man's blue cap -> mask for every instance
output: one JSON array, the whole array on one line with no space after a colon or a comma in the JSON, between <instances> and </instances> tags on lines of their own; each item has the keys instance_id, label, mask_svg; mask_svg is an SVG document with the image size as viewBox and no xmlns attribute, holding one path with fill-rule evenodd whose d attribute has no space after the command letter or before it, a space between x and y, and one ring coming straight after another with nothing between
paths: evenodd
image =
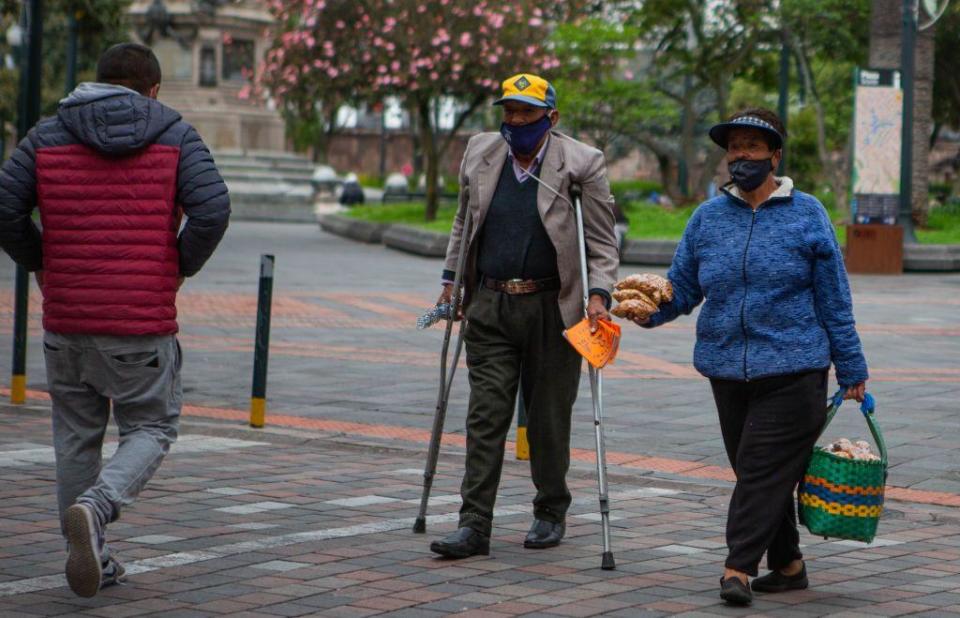
<instances>
[{"instance_id":1,"label":"man's blue cap","mask_svg":"<svg viewBox=\"0 0 960 618\"><path fill-rule=\"evenodd\" d=\"M552 85L544 79L533 74L521 73L502 81L502 96L492 105L502 105L507 101L517 101L538 107L552 109L556 109L556 93Z\"/></svg>"},{"instance_id":2,"label":"man's blue cap","mask_svg":"<svg viewBox=\"0 0 960 618\"><path fill-rule=\"evenodd\" d=\"M715 124L709 131L709 136L716 144L725 149L728 147L728 139L730 130L736 128L750 128L757 129L774 138L775 144L775 149L782 148L784 141L783 136L776 130L772 124L756 116L750 115L743 115L726 122Z\"/></svg>"}]
</instances>

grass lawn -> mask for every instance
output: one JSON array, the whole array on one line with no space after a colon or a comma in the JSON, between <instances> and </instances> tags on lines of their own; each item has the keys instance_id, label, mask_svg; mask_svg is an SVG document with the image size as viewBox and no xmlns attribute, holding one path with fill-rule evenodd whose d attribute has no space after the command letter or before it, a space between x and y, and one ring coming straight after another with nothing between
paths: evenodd
<instances>
[{"instance_id":1,"label":"grass lawn","mask_svg":"<svg viewBox=\"0 0 960 618\"><path fill-rule=\"evenodd\" d=\"M646 202L635 202L625 205L624 210L630 222L628 238L639 239L677 240L681 237L687 221L694 210L694 206L684 206L668 209ZM392 203L388 204L374 204L354 207L345 212L346 216L373 222L405 224L437 232L449 233L456 210L455 204L441 205L436 221L424 222L424 205L420 203ZM960 243L960 202L933 209L930 214L927 228L916 232L921 243L941 244ZM846 226L835 224L842 218L837 212L828 210L830 218L834 222L838 240L841 244L845 244Z\"/></svg>"}]
</instances>

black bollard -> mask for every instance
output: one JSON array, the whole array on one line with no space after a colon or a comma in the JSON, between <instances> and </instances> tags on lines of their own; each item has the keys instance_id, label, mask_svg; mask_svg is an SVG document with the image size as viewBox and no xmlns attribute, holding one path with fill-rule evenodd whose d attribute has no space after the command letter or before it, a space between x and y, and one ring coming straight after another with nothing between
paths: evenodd
<instances>
[{"instance_id":1,"label":"black bollard","mask_svg":"<svg viewBox=\"0 0 960 618\"><path fill-rule=\"evenodd\" d=\"M263 428L265 423L267 370L268 357L274 264L275 256L263 254L261 260L258 299L253 380L251 402L250 425L255 428Z\"/></svg>"}]
</instances>

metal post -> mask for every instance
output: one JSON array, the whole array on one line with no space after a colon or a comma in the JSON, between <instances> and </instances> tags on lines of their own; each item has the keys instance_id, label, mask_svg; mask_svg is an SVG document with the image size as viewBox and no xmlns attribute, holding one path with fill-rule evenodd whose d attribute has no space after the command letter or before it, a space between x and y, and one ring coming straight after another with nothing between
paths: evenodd
<instances>
[{"instance_id":1,"label":"metal post","mask_svg":"<svg viewBox=\"0 0 960 618\"><path fill-rule=\"evenodd\" d=\"M386 177L386 124L385 120L386 106L386 102L381 102L380 121L379 160L379 173L381 180L385 181Z\"/></svg>"},{"instance_id":2,"label":"metal post","mask_svg":"<svg viewBox=\"0 0 960 618\"><path fill-rule=\"evenodd\" d=\"M261 257L256 330L253 381L251 399L250 425L255 428L263 428L265 423L267 370L268 358L272 293L275 257L264 253Z\"/></svg>"},{"instance_id":3,"label":"metal post","mask_svg":"<svg viewBox=\"0 0 960 618\"><path fill-rule=\"evenodd\" d=\"M787 128L789 109L789 88L790 66L790 49L785 30L782 34L782 40L780 57L778 114L785 130ZM781 153L781 160L777 170L777 174L782 176L786 168L786 149L784 146Z\"/></svg>"},{"instance_id":4,"label":"metal post","mask_svg":"<svg viewBox=\"0 0 960 618\"><path fill-rule=\"evenodd\" d=\"M65 91L69 94L76 86L77 62L78 34L78 22L76 13L71 13L68 18L68 36L66 56L66 66Z\"/></svg>"},{"instance_id":5,"label":"metal post","mask_svg":"<svg viewBox=\"0 0 960 618\"><path fill-rule=\"evenodd\" d=\"M530 459L529 441L527 434L527 419L523 394L522 384L518 383L518 389L516 401L517 415L517 428L515 450L515 455L517 460L525 461Z\"/></svg>"},{"instance_id":6,"label":"metal post","mask_svg":"<svg viewBox=\"0 0 960 618\"><path fill-rule=\"evenodd\" d=\"M21 91L19 101L18 136L22 140L39 119L41 103L41 86L42 0L29 0L24 4L25 12L21 18L25 23L24 33L25 37L21 50ZM26 399L26 359L29 283L29 276L25 268L17 264L15 284L14 319L14 337L10 399L11 403L22 404Z\"/></svg>"},{"instance_id":7,"label":"metal post","mask_svg":"<svg viewBox=\"0 0 960 618\"><path fill-rule=\"evenodd\" d=\"M902 131L900 178L900 195L899 222L903 229L903 237L905 245L917 242L914 230L912 212L913 146L914 85L915 63L915 49L917 28L915 12L915 0L903 0L903 23L901 41L901 73L903 93Z\"/></svg>"}]
</instances>

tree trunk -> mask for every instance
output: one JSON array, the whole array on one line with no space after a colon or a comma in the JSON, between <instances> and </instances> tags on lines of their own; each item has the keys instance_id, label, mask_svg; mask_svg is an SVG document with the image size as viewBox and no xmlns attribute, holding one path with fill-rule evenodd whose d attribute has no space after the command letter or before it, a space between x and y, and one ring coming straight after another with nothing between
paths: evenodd
<instances>
[{"instance_id":1,"label":"tree trunk","mask_svg":"<svg viewBox=\"0 0 960 618\"><path fill-rule=\"evenodd\" d=\"M916 43L914 83L912 190L912 205L914 220L925 223L928 201L930 135L932 130L932 112L935 26L917 33ZM902 0L872 0L871 9L869 68L900 69L901 57L900 41L902 32Z\"/></svg>"},{"instance_id":2,"label":"tree trunk","mask_svg":"<svg viewBox=\"0 0 960 618\"><path fill-rule=\"evenodd\" d=\"M425 221L432 221L436 219L438 205L437 184L439 160L435 134L431 120L431 108L429 99L418 101L417 107L420 125L420 141L424 156L425 170L425 196L426 200Z\"/></svg>"}]
</instances>

